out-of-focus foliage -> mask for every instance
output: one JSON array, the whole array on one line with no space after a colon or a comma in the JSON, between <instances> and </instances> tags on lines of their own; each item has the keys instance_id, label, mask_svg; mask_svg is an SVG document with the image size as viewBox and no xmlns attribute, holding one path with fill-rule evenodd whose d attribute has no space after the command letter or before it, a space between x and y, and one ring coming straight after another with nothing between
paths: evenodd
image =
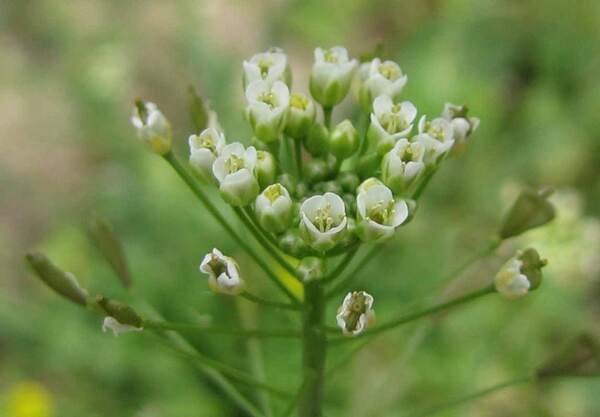
<instances>
[{"instance_id":1,"label":"out-of-focus foliage","mask_svg":"<svg viewBox=\"0 0 600 417\"><path fill-rule=\"evenodd\" d=\"M595 0L567 1L385 0L189 1L0 0L0 414L12 417L130 416L237 415L215 388L200 378L191 365L172 356L148 336L129 335L116 339L100 332L100 320L66 303L29 278L21 255L30 249L43 249L61 266L74 273L91 292L128 300L145 312L158 311L174 320L238 321L235 302L211 294L196 271L202 255L214 246L239 257L239 249L219 230L167 165L138 144L128 123L131 101L138 96L158 103L173 123L176 149L183 152L193 125L186 112L188 87L194 85L218 113L228 137L248 141L250 132L238 110L242 108L241 60L274 44L288 51L298 86L305 86L314 47L344 44L356 57L383 41L385 56L397 60L410 78L404 93L423 114L438 115L445 101L467 103L482 123L465 155L446 164L425 195L417 217L363 274L360 286L375 295L378 316L384 318L433 297L453 267L486 242L511 199L523 186L551 185L557 189L558 217L549 228L520 237L523 243L534 244L550 261L542 288L518 303L490 298L455 312L423 333L419 324L379 337L328 383L327 416L404 416L407 412L526 372L542 362L564 341L584 330L598 333L600 288L600 81L600 2ZM538 387L512 389L474 403L456 415L524 415L586 417L600 415L599 381L572 380ZM124 244L134 285L133 296L126 295L84 229L93 212L108 217ZM265 342L269 380L282 386L297 386L299 353L292 342ZM194 337L204 351L243 368L242 342L228 336ZM470 269L462 282L471 287L474 279L491 272L512 252L511 243L494 259ZM240 258L244 272L255 291L268 294L271 289L247 259ZM262 314L263 325L299 326L291 316ZM31 394L43 403L26 415L13 402ZM357 110L347 99L334 117ZM333 364L341 350L331 350ZM424 338L412 354L420 334Z\"/></svg>"}]
</instances>

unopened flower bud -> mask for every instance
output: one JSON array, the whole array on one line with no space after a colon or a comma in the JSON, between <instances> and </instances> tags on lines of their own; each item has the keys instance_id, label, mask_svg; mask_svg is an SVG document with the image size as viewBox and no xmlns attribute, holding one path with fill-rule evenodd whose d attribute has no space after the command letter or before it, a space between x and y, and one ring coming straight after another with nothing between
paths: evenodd
<instances>
[{"instance_id":1,"label":"unopened flower bud","mask_svg":"<svg viewBox=\"0 0 600 417\"><path fill-rule=\"evenodd\" d=\"M347 171L339 173L336 180L341 186L344 191L350 193L354 193L359 185L360 183L360 179L355 173Z\"/></svg>"},{"instance_id":2,"label":"unopened flower bud","mask_svg":"<svg viewBox=\"0 0 600 417\"><path fill-rule=\"evenodd\" d=\"M302 236L308 245L320 252L324 252L334 247L343 236L347 223L344 201L337 195L332 193L326 193L322 195L317 195L309 198L302 203L300 210L300 228Z\"/></svg>"},{"instance_id":3,"label":"unopened flower bud","mask_svg":"<svg viewBox=\"0 0 600 417\"><path fill-rule=\"evenodd\" d=\"M555 216L555 207L547 200L553 191L549 189L543 189L539 190L525 189L520 194L506 214L501 224L499 234L500 238L505 239L522 234L526 231L543 225L551 221Z\"/></svg>"},{"instance_id":4,"label":"unopened flower bud","mask_svg":"<svg viewBox=\"0 0 600 417\"><path fill-rule=\"evenodd\" d=\"M107 316L104 321L103 326L103 331L112 330L115 336L128 331L141 331L143 328L143 320L132 307L118 301L101 296L95 298L95 305Z\"/></svg>"},{"instance_id":5,"label":"unopened flower bud","mask_svg":"<svg viewBox=\"0 0 600 417\"><path fill-rule=\"evenodd\" d=\"M465 147L468 137L478 128L480 121L478 117L468 117L468 108L464 105L455 105L451 103L446 103L442 113L442 117L449 121L453 129L453 136L455 143L453 150L461 151Z\"/></svg>"},{"instance_id":6,"label":"unopened flower bud","mask_svg":"<svg viewBox=\"0 0 600 417\"><path fill-rule=\"evenodd\" d=\"M314 54L315 60L311 73L309 86L311 94L316 101L326 108L330 108L341 102L347 94L352 80L353 75L357 67L358 63L355 59L349 60L347 50L340 46L325 50L321 48L316 48Z\"/></svg>"},{"instance_id":7,"label":"unopened flower bud","mask_svg":"<svg viewBox=\"0 0 600 417\"><path fill-rule=\"evenodd\" d=\"M274 157L271 153L267 151L259 150L257 153L257 157L255 169L255 175L259 183L261 189L265 188L269 185L274 183L277 172L277 165L276 161Z\"/></svg>"},{"instance_id":8,"label":"unopened flower bud","mask_svg":"<svg viewBox=\"0 0 600 417\"><path fill-rule=\"evenodd\" d=\"M257 154L254 147L245 148L241 143L235 142L224 147L220 155L215 161L213 165L213 173L220 185L219 187L221 195L226 202L233 206L245 206L253 202L259 192L259 187L258 182L254 175L254 171L257 158Z\"/></svg>"},{"instance_id":9,"label":"unopened flower bud","mask_svg":"<svg viewBox=\"0 0 600 417\"><path fill-rule=\"evenodd\" d=\"M373 149L375 149L379 155L383 155L387 152L392 149L398 140L407 136L412 129L414 120L417 113L417 109L411 102L407 101L398 104L394 104L391 98L387 95L377 96L373 103L373 111L367 135Z\"/></svg>"},{"instance_id":10,"label":"unopened flower bud","mask_svg":"<svg viewBox=\"0 0 600 417\"><path fill-rule=\"evenodd\" d=\"M305 165L305 177L310 183L314 183L325 180L329 175L330 171L328 162L321 158L314 158Z\"/></svg>"},{"instance_id":11,"label":"unopened flower bud","mask_svg":"<svg viewBox=\"0 0 600 417\"><path fill-rule=\"evenodd\" d=\"M210 288L215 292L230 295L236 295L243 291L244 287L244 281L240 278L239 267L233 258L224 255L217 249L215 248L204 257L199 268L201 272L208 275L208 283Z\"/></svg>"},{"instance_id":12,"label":"unopened flower bud","mask_svg":"<svg viewBox=\"0 0 600 417\"><path fill-rule=\"evenodd\" d=\"M299 229L295 228L293 229L288 229L279 239L279 243L282 250L296 257L302 258L311 251L310 247L305 243L304 239L301 237Z\"/></svg>"},{"instance_id":13,"label":"unopened flower bud","mask_svg":"<svg viewBox=\"0 0 600 417\"><path fill-rule=\"evenodd\" d=\"M497 292L510 299L520 298L525 295L530 291L535 289L540 285L542 277L541 269L547 264L546 260L541 258L535 249L530 248L523 251L518 251L516 255L505 263L497 274L494 280L494 284Z\"/></svg>"},{"instance_id":14,"label":"unopened flower bud","mask_svg":"<svg viewBox=\"0 0 600 417\"><path fill-rule=\"evenodd\" d=\"M392 236L396 228L402 224L407 220L409 213L408 204L403 200L394 200L393 195L390 189L384 185L369 186L357 195L357 212L358 216L357 233L361 240L366 241L373 241L388 238Z\"/></svg>"},{"instance_id":15,"label":"unopened flower bud","mask_svg":"<svg viewBox=\"0 0 600 417\"><path fill-rule=\"evenodd\" d=\"M325 273L325 267L323 263L322 259L315 257L307 257L302 259L297 269L299 274L302 278L304 282L308 282L321 279Z\"/></svg>"},{"instance_id":16,"label":"unopened flower bud","mask_svg":"<svg viewBox=\"0 0 600 417\"><path fill-rule=\"evenodd\" d=\"M167 154L171 149L172 135L170 123L154 103L137 100L133 109L133 113L131 118L131 122L136 130L138 138L148 146L152 152L161 155Z\"/></svg>"},{"instance_id":17,"label":"unopened flower bud","mask_svg":"<svg viewBox=\"0 0 600 417\"><path fill-rule=\"evenodd\" d=\"M88 295L86 290L81 288L74 275L68 272L63 271L57 267L44 255L40 253L30 253L25 256L27 261L37 276L50 288L67 299L77 304L84 306L87 304Z\"/></svg>"},{"instance_id":18,"label":"unopened flower bud","mask_svg":"<svg viewBox=\"0 0 600 417\"><path fill-rule=\"evenodd\" d=\"M360 157L358 161L357 168L357 172L360 178L368 178L373 176L377 174L380 169L381 165L381 156L375 152L372 152L367 154Z\"/></svg>"},{"instance_id":19,"label":"unopened flower bud","mask_svg":"<svg viewBox=\"0 0 600 417\"><path fill-rule=\"evenodd\" d=\"M267 144L278 140L285 126L289 103L289 91L287 86L281 81L276 81L272 84L263 80L257 80L249 84L246 90L246 96L248 103L246 110L246 115L256 137Z\"/></svg>"},{"instance_id":20,"label":"unopened flower bud","mask_svg":"<svg viewBox=\"0 0 600 417\"><path fill-rule=\"evenodd\" d=\"M216 159L225 145L225 136L214 128L207 128L198 135L193 134L188 139L190 151L189 163L194 170L204 179L212 182L216 181L212 169L213 164Z\"/></svg>"},{"instance_id":21,"label":"unopened flower bud","mask_svg":"<svg viewBox=\"0 0 600 417\"><path fill-rule=\"evenodd\" d=\"M399 65L392 61L382 61L378 58L374 58L370 64L368 74L363 74L364 81L362 81L359 94L359 101L364 111L368 113L371 112L373 102L375 98L381 95L388 95L394 101L398 98L407 81L407 77L402 71Z\"/></svg>"},{"instance_id":22,"label":"unopened flower bud","mask_svg":"<svg viewBox=\"0 0 600 417\"><path fill-rule=\"evenodd\" d=\"M329 150L329 132L327 128L323 125L319 123L314 123L308 133L304 140L305 147L310 154L317 157L326 155Z\"/></svg>"},{"instance_id":23,"label":"unopened flower bud","mask_svg":"<svg viewBox=\"0 0 600 417\"><path fill-rule=\"evenodd\" d=\"M274 47L264 52L256 54L247 61L242 62L244 71L243 78L244 90L252 81L261 80L271 83L278 81L285 82L289 87L291 84L291 71L288 62L287 55L279 48Z\"/></svg>"},{"instance_id":24,"label":"unopened flower bud","mask_svg":"<svg viewBox=\"0 0 600 417\"><path fill-rule=\"evenodd\" d=\"M290 224L292 217L292 212L293 202L286 188L277 183L269 186L256 198L255 207L256 216L260 225L267 231L278 234L286 230Z\"/></svg>"},{"instance_id":25,"label":"unopened flower bud","mask_svg":"<svg viewBox=\"0 0 600 417\"><path fill-rule=\"evenodd\" d=\"M410 142L405 139L400 139L393 148L384 157L382 161L382 178L385 184L393 190L395 194L406 194L409 189L419 178L425 169L425 165L423 161L425 150L424 144L417 142Z\"/></svg>"},{"instance_id":26,"label":"unopened flower bud","mask_svg":"<svg viewBox=\"0 0 600 417\"><path fill-rule=\"evenodd\" d=\"M299 140L307 136L314 122L316 113L315 106L311 99L300 93L292 93L290 99L287 120L285 128L285 133L289 136L297 140Z\"/></svg>"},{"instance_id":27,"label":"unopened flower bud","mask_svg":"<svg viewBox=\"0 0 600 417\"><path fill-rule=\"evenodd\" d=\"M424 145L425 151L424 162L429 166L437 164L451 149L455 142L453 138L453 130L449 121L443 118L438 118L428 121L425 115L421 117L418 126L419 134L412 140L420 142Z\"/></svg>"},{"instance_id":28,"label":"unopened flower bud","mask_svg":"<svg viewBox=\"0 0 600 417\"><path fill-rule=\"evenodd\" d=\"M375 317L373 306L374 300L372 296L364 291L351 292L346 295L341 306L338 310L336 317L337 324L342 330L345 335L352 336L356 336L365 331L368 327L374 323Z\"/></svg>"},{"instance_id":29,"label":"unopened flower bud","mask_svg":"<svg viewBox=\"0 0 600 417\"><path fill-rule=\"evenodd\" d=\"M330 137L329 146L330 151L336 158L343 159L347 158L357 150L359 143L359 136L357 131L350 120L346 119L338 124L333 130Z\"/></svg>"}]
</instances>

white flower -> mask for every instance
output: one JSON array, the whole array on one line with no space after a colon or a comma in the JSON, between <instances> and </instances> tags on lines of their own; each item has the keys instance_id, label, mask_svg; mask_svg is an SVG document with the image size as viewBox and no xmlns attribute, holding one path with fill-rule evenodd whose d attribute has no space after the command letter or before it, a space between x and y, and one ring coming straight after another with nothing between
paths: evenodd
<instances>
[{"instance_id":1,"label":"white flower","mask_svg":"<svg viewBox=\"0 0 600 417\"><path fill-rule=\"evenodd\" d=\"M286 188L280 184L276 183L269 186L256 198L255 207L256 216L260 225L269 232L276 233L283 233L288 227L292 218L292 212L293 202Z\"/></svg>"},{"instance_id":2,"label":"white flower","mask_svg":"<svg viewBox=\"0 0 600 417\"><path fill-rule=\"evenodd\" d=\"M366 179L358 186L357 190L357 194L364 193L366 192L372 187L380 185L384 185L384 183L380 180L374 177L371 177Z\"/></svg>"},{"instance_id":3,"label":"white flower","mask_svg":"<svg viewBox=\"0 0 600 417\"><path fill-rule=\"evenodd\" d=\"M309 85L311 94L315 100L325 107L330 108L341 102L347 94L352 80L353 75L357 67L358 63L356 59L349 60L347 49L338 46L328 49L316 48L314 52L315 61L312 68Z\"/></svg>"},{"instance_id":4,"label":"white flower","mask_svg":"<svg viewBox=\"0 0 600 417\"><path fill-rule=\"evenodd\" d=\"M366 330L368 326L374 322L375 316L373 309L374 300L372 296L364 291L358 292L351 292L347 294L343 301L342 305L338 310L336 317L337 324L347 336L356 336Z\"/></svg>"},{"instance_id":5,"label":"white flower","mask_svg":"<svg viewBox=\"0 0 600 417\"><path fill-rule=\"evenodd\" d=\"M509 260L501 269L497 274L494 280L495 287L497 291L507 298L512 299L518 298L526 295L530 287L530 283L526 276L521 271L521 267L523 266L523 262L514 257Z\"/></svg>"},{"instance_id":6,"label":"white flower","mask_svg":"<svg viewBox=\"0 0 600 417\"><path fill-rule=\"evenodd\" d=\"M137 101L133 109L133 113L131 118L131 122L135 128L139 139L149 146L152 152L162 155L167 154L171 149L172 136L170 123L160 111L154 103L148 102Z\"/></svg>"},{"instance_id":7,"label":"white flower","mask_svg":"<svg viewBox=\"0 0 600 417\"><path fill-rule=\"evenodd\" d=\"M407 202L403 200L394 200L393 195L390 189L384 185L372 185L365 192L360 192L357 196L357 212L358 216L357 235L364 241L370 241L387 238L393 235L395 228L399 226L406 221L409 215L409 208Z\"/></svg>"},{"instance_id":8,"label":"white flower","mask_svg":"<svg viewBox=\"0 0 600 417\"><path fill-rule=\"evenodd\" d=\"M425 167L423 160L425 152L425 146L420 142L411 142L403 138L398 141L392 150L385 155L382 162L382 178L385 184L398 194L406 192L415 181L419 178Z\"/></svg>"},{"instance_id":9,"label":"white flower","mask_svg":"<svg viewBox=\"0 0 600 417\"><path fill-rule=\"evenodd\" d=\"M254 174L257 156L256 149L252 147L245 148L241 143L237 142L224 146L220 154L213 163L213 174L219 183L221 195L226 202L233 206L244 206L249 204L257 197L259 190L259 186Z\"/></svg>"},{"instance_id":10,"label":"white flower","mask_svg":"<svg viewBox=\"0 0 600 417\"><path fill-rule=\"evenodd\" d=\"M282 81L289 85L291 81L291 74L288 62L287 55L279 48L271 48L265 52L256 54L247 61L243 62L244 75L243 79L245 88L254 81L259 80L263 80L273 84L276 81Z\"/></svg>"},{"instance_id":11,"label":"white flower","mask_svg":"<svg viewBox=\"0 0 600 417\"><path fill-rule=\"evenodd\" d=\"M206 255L202 261L199 270L208 275L208 282L209 286L214 292L232 295L238 295L244 288L244 282L240 277L238 265L233 258L223 255L218 249L214 248L211 252Z\"/></svg>"},{"instance_id":12,"label":"white flower","mask_svg":"<svg viewBox=\"0 0 600 417\"><path fill-rule=\"evenodd\" d=\"M141 327L137 327L127 324L122 324L116 319L112 317L108 316L104 319L102 326L102 331L107 332L108 330L112 331L114 336L118 336L123 333L132 332L140 332L144 329Z\"/></svg>"},{"instance_id":13,"label":"white flower","mask_svg":"<svg viewBox=\"0 0 600 417\"><path fill-rule=\"evenodd\" d=\"M371 61L368 74L362 83L360 90L360 102L363 108L366 112L370 112L374 99L381 95L388 95L393 100L397 99L401 92L407 82L407 75L404 74L398 64L392 61L381 61L378 57Z\"/></svg>"},{"instance_id":14,"label":"white flower","mask_svg":"<svg viewBox=\"0 0 600 417\"><path fill-rule=\"evenodd\" d=\"M301 206L300 211L301 222L300 226L303 237L309 246L313 247L315 250L323 252L333 248L340 240L343 236L347 223L344 201L337 195L327 191L325 194L311 197L305 200Z\"/></svg>"},{"instance_id":15,"label":"white flower","mask_svg":"<svg viewBox=\"0 0 600 417\"><path fill-rule=\"evenodd\" d=\"M425 115L421 117L418 126L419 134L412 140L421 142L426 148L424 161L427 165L438 163L451 149L455 142L453 138L453 129L449 121L443 118L436 118L428 122Z\"/></svg>"},{"instance_id":16,"label":"white flower","mask_svg":"<svg viewBox=\"0 0 600 417\"><path fill-rule=\"evenodd\" d=\"M408 135L412 129L414 120L417 113L417 109L411 102L407 101L398 104L394 104L391 97L384 95L380 95L373 101L373 112L370 117L371 121L368 131L368 136L370 140L375 147L379 155L383 155L391 149L398 140Z\"/></svg>"},{"instance_id":17,"label":"white flower","mask_svg":"<svg viewBox=\"0 0 600 417\"><path fill-rule=\"evenodd\" d=\"M194 134L190 135L188 140L190 151L189 163L197 173L207 180L215 181L212 169L213 164L226 143L223 133L211 127L204 130L198 135Z\"/></svg>"},{"instance_id":18,"label":"white flower","mask_svg":"<svg viewBox=\"0 0 600 417\"><path fill-rule=\"evenodd\" d=\"M287 85L280 81L276 81L272 83L262 80L256 80L249 84L246 90L246 96L248 103L246 110L246 114L249 122L252 127L257 138L261 141L267 143L278 140L284 128L289 105L290 95Z\"/></svg>"},{"instance_id":19,"label":"white flower","mask_svg":"<svg viewBox=\"0 0 600 417\"><path fill-rule=\"evenodd\" d=\"M468 137L476 130L480 122L479 118L467 116L468 110L465 105L455 105L451 103L446 103L443 110L442 115L443 118L449 121L453 129L453 137L456 142L456 146L464 146Z\"/></svg>"}]
</instances>

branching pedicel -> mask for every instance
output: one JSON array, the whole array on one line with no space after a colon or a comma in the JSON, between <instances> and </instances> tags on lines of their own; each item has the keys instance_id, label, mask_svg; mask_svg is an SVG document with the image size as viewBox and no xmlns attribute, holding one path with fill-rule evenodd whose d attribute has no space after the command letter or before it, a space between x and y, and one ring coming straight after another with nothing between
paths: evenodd
<instances>
[{"instance_id":1,"label":"branching pedicel","mask_svg":"<svg viewBox=\"0 0 600 417\"><path fill-rule=\"evenodd\" d=\"M226 395L250 416L273 415L267 401L258 408L240 393L232 381L250 385L287 401L281 415L290 415L297 408L301 417L321 417L327 348L353 340L363 339L497 291L508 298L521 297L539 286L544 262L533 248L519 252L504 265L490 285L457 298L374 325L375 296L359 290L342 295L362 269L375 256L379 246L413 218L420 196L445 159L463 150L480 121L468 115L467 107L447 104L439 117L421 116L417 123L417 109L411 102L399 100L408 78L396 63L375 58L360 64L343 47L317 48L308 86L313 99L322 107L322 120L317 120L317 107L310 97L298 92L290 92L291 73L286 56L279 48L255 55L243 64L243 81L247 103L245 115L254 132L250 147L227 138L209 108L195 95L191 110L198 132L189 136L189 172L171 152L171 125L154 103L137 101L131 119L140 140L170 164L229 235L252 258L287 299L283 301L267 300L246 290L247 281L262 278L247 275L234 259L216 249L205 255L198 269L208 277L207 284L215 292L241 297L265 307L282 308L303 315L303 328L295 330L235 329L144 319L128 305L100 296L91 298L77 283L73 276L60 270L41 254L30 254L27 259L41 279L60 294L105 316L104 327L117 334L129 331L154 331L169 344L168 332L195 331L251 338L266 337L300 338L303 374L296 393L285 392L252 375L188 350L175 349L201 365L207 376L217 383ZM462 267L492 253L504 240L551 221L555 212L546 199L549 193L525 190L506 215L497 235L483 251ZM362 126L347 119L332 126L333 110L348 94L353 80L364 120ZM254 244L242 239L233 225L208 197L207 190L213 186L255 239ZM109 229L103 228L100 248L114 266L124 264L117 259L122 253ZM294 292L271 267L276 264L291 274L303 286L303 293ZM341 304L335 317L325 317L326 305L331 299ZM366 242L375 246L362 257L357 256ZM356 265L351 272L344 274L349 264ZM339 327L327 325L329 320ZM265 253L273 259L265 260Z\"/></svg>"}]
</instances>

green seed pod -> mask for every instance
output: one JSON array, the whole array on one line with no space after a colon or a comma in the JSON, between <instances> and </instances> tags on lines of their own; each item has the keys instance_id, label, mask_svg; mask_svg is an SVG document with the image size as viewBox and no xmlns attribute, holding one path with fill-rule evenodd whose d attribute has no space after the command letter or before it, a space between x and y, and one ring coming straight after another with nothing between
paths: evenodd
<instances>
[{"instance_id":1,"label":"green seed pod","mask_svg":"<svg viewBox=\"0 0 600 417\"><path fill-rule=\"evenodd\" d=\"M305 147L310 154L314 156L318 157L326 155L329 151L329 132L327 128L323 125L319 123L314 123L311 128L308 134L304 139L304 143Z\"/></svg>"},{"instance_id":2,"label":"green seed pod","mask_svg":"<svg viewBox=\"0 0 600 417\"><path fill-rule=\"evenodd\" d=\"M26 259L36 274L45 284L56 292L74 303L84 306L87 304L88 293L80 287L74 275L68 272L63 271L57 267L42 253L31 253L26 255Z\"/></svg>"},{"instance_id":3,"label":"green seed pod","mask_svg":"<svg viewBox=\"0 0 600 417\"><path fill-rule=\"evenodd\" d=\"M507 213L502 221L499 233L500 238L505 239L520 235L526 231L543 225L551 221L555 216L555 209L548 199L553 190L547 189L535 190L527 189L523 190Z\"/></svg>"},{"instance_id":4,"label":"green seed pod","mask_svg":"<svg viewBox=\"0 0 600 417\"><path fill-rule=\"evenodd\" d=\"M337 125L332 132L329 141L329 148L331 153L339 159L344 159L352 155L357 150L359 143L359 136L357 131L350 120L346 119Z\"/></svg>"},{"instance_id":5,"label":"green seed pod","mask_svg":"<svg viewBox=\"0 0 600 417\"><path fill-rule=\"evenodd\" d=\"M115 319L122 325L128 325L137 328L141 328L143 324L142 318L136 313L134 309L129 306L118 301L109 299L103 296L96 296L95 303L106 315Z\"/></svg>"}]
</instances>

